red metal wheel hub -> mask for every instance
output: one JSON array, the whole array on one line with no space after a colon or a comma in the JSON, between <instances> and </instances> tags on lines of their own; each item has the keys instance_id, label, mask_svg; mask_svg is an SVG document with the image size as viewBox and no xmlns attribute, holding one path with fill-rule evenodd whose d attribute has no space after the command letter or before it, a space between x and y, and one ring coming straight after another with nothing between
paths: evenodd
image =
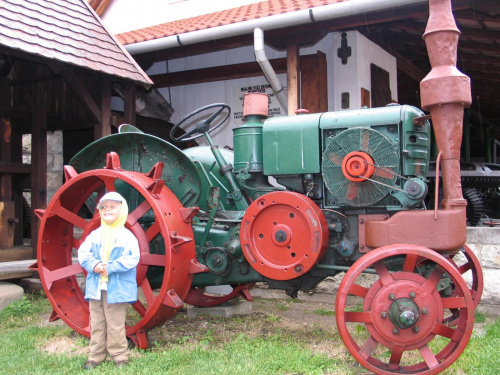
<instances>
[{"instance_id":1,"label":"red metal wheel hub","mask_svg":"<svg viewBox=\"0 0 500 375\"><path fill-rule=\"evenodd\" d=\"M437 374L452 364L464 350L472 333L474 317L474 304L468 288L456 267L440 254L436 252L418 245L399 244L385 246L372 251L360 258L348 271L339 286L336 302L336 318L338 330L348 350L365 368L378 374ZM368 269L373 269L379 278L370 286L363 286L364 272ZM444 279L448 279L452 287L451 295L441 294L438 287ZM422 263L432 264L430 273L424 276L419 274L418 265ZM416 349L422 358L412 358L409 362L404 353ZM450 311L456 311L453 328L446 321L446 314ZM367 329L369 336L360 335L358 328L361 323ZM353 308L348 304L356 303L362 298L362 311ZM436 344L430 345L433 340L441 335L446 340L436 340ZM399 269L394 273L389 270L389 266ZM390 356L384 355L390 351Z\"/></svg>"},{"instance_id":2,"label":"red metal wheel hub","mask_svg":"<svg viewBox=\"0 0 500 375\"><path fill-rule=\"evenodd\" d=\"M243 217L240 238L243 253L250 264L255 270L266 277L277 280L289 280L300 276L308 272L324 255L328 241L328 232L326 219L316 204L310 199L300 194L289 192L273 192L260 197L251 204Z\"/></svg>"}]
</instances>

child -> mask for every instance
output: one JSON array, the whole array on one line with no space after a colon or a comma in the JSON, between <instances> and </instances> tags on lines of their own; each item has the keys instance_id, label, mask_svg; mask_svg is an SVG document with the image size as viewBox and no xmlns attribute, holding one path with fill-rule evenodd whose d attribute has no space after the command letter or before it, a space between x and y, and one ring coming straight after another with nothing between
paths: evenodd
<instances>
[{"instance_id":1,"label":"child","mask_svg":"<svg viewBox=\"0 0 500 375\"><path fill-rule=\"evenodd\" d=\"M126 312L130 303L134 303L137 299L136 267L139 261L140 255L138 241L132 233L124 227L128 214L128 205L124 198L116 192L108 192L99 201L97 205L101 219L101 227L90 233L80 247L78 251L78 259L81 265L87 272L85 299L89 300L91 336L90 341L90 353L84 369L93 369L105 360L107 351L117 367L127 366L129 354L125 329Z\"/></svg>"}]
</instances>

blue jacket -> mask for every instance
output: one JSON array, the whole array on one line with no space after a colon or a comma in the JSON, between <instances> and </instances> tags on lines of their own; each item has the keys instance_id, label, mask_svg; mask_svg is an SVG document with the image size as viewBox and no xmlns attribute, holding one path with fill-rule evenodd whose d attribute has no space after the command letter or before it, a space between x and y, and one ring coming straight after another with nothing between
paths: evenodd
<instances>
[{"instance_id":1,"label":"blue jacket","mask_svg":"<svg viewBox=\"0 0 500 375\"><path fill-rule=\"evenodd\" d=\"M107 267L108 274L107 299L107 303L120 303L125 302L134 303L137 299L136 267L140 258L140 254L138 242L135 236L128 229L123 228L112 249ZM93 271L96 264L101 262L101 228L98 228L89 234L81 245L78 251L78 259L82 267L88 272L86 281L85 300L91 299L100 300L101 296L101 292L99 287L100 281L100 274Z\"/></svg>"}]
</instances>

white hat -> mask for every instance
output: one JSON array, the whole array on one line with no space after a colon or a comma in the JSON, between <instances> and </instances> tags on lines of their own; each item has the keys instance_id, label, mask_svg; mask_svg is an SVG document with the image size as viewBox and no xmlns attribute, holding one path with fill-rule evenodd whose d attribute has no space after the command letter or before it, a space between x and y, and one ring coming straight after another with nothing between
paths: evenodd
<instances>
[{"instance_id":1,"label":"white hat","mask_svg":"<svg viewBox=\"0 0 500 375\"><path fill-rule=\"evenodd\" d=\"M107 200L120 202L120 203L124 201L124 198L118 193L113 191L107 193L102 196L97 205L97 209L100 209L102 202L106 201Z\"/></svg>"}]
</instances>

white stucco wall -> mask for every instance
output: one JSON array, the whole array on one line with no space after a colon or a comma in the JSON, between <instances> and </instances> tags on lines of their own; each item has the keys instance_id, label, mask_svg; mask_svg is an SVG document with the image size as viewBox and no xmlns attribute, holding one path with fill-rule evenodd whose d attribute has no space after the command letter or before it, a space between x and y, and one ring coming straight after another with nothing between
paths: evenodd
<instances>
[{"instance_id":1,"label":"white stucco wall","mask_svg":"<svg viewBox=\"0 0 500 375\"><path fill-rule=\"evenodd\" d=\"M348 60L348 65L342 65L340 60L337 56L337 50L340 46L340 33L330 33L315 45L300 50L301 55L315 54L320 51L326 54L328 76L327 80L328 106L328 111L341 110L341 92L350 92L351 99L349 109L356 109L361 107L360 93L362 87L371 91L370 63L374 63L389 72L392 98L397 101L397 82L396 59L392 56L357 32L353 31L348 33L348 44L352 49L352 55ZM205 105L221 102L230 105L234 113L242 110L241 92L238 90L245 87L267 85L267 80L262 76L207 83L170 87L171 103L175 111L171 119L172 123L177 123L185 115ZM174 59L169 61L169 71L173 72L249 62L255 61L253 45L224 51L209 53L189 58ZM233 147L232 129L240 125L241 121L233 119L211 134L216 145ZM166 72L166 62L155 63L147 72L149 75L162 74ZM286 58L286 52L278 51L266 46L267 59ZM277 75L286 90L287 80L286 73ZM285 114L277 101L272 99L272 108L281 108L281 114ZM158 90L169 100L168 88L162 88ZM205 140L200 138L198 143L207 144Z\"/></svg>"}]
</instances>

